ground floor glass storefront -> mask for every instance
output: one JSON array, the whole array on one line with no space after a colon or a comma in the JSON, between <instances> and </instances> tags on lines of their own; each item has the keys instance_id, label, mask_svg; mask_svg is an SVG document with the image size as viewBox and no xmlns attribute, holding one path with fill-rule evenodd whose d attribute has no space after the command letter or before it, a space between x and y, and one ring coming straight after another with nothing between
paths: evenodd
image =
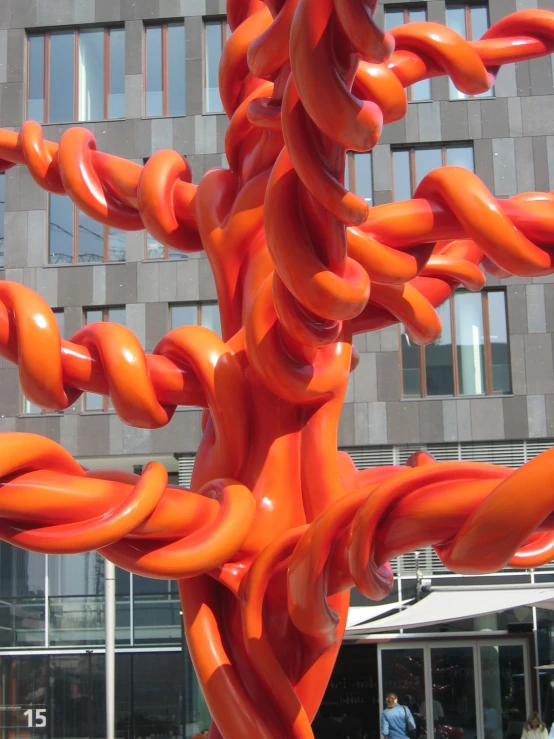
<instances>
[{"instance_id":1,"label":"ground floor glass storefront","mask_svg":"<svg viewBox=\"0 0 554 739\"><path fill-rule=\"evenodd\" d=\"M80 654L0 656L1 701L0 706L0 739L101 739L106 736L105 717L105 659L102 653L87 652ZM209 716L189 660L181 651L116 653L116 739L169 739L173 737L189 737L209 726Z\"/></svg>"},{"instance_id":2,"label":"ground floor glass storefront","mask_svg":"<svg viewBox=\"0 0 554 739\"><path fill-rule=\"evenodd\" d=\"M421 739L520 739L524 723L533 703L533 677L529 652L530 640L500 637L493 639L428 640L420 641L393 640L385 645L368 642L343 646L332 678L314 726L315 739L378 739L381 713L386 692L396 692L402 704L410 707L417 723L417 733Z\"/></svg>"}]
</instances>

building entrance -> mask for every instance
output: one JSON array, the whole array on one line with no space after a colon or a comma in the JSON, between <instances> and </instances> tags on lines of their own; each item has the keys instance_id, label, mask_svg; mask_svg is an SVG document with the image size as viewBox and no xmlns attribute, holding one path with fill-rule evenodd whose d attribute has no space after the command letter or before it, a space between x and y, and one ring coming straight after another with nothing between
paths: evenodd
<instances>
[{"instance_id":1,"label":"building entrance","mask_svg":"<svg viewBox=\"0 0 554 739\"><path fill-rule=\"evenodd\" d=\"M388 692L396 693L401 703L410 707L416 720L419 736L428 739L519 739L526 717L531 710L528 645L525 640L472 640L418 643L402 643L402 645L379 645L380 706Z\"/></svg>"}]
</instances>

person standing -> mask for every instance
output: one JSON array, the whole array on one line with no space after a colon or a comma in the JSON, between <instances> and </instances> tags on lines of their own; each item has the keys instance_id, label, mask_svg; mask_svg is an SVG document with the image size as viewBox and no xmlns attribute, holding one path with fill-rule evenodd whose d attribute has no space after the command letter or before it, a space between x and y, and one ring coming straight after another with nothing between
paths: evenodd
<instances>
[{"instance_id":1,"label":"person standing","mask_svg":"<svg viewBox=\"0 0 554 739\"><path fill-rule=\"evenodd\" d=\"M407 739L411 732L415 731L415 721L409 708L398 704L398 696L394 693L388 693L385 698L386 708L383 712L381 722L381 734L387 739Z\"/></svg>"},{"instance_id":2,"label":"person standing","mask_svg":"<svg viewBox=\"0 0 554 739\"><path fill-rule=\"evenodd\" d=\"M545 724L541 720L538 712L532 712L528 718L523 730L521 739L548 739L548 732Z\"/></svg>"}]
</instances>

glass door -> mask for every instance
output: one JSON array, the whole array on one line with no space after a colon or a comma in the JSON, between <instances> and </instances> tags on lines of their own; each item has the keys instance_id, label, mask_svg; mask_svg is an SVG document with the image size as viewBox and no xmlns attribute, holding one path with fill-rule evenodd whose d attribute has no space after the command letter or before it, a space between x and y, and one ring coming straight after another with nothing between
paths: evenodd
<instances>
[{"instance_id":1,"label":"glass door","mask_svg":"<svg viewBox=\"0 0 554 739\"><path fill-rule=\"evenodd\" d=\"M414 715L420 739L520 739L525 719L530 710L528 646L523 640L467 640L419 643L386 644L379 647L380 703L384 708L384 698L388 692L396 693L401 704L409 707Z\"/></svg>"}]
</instances>

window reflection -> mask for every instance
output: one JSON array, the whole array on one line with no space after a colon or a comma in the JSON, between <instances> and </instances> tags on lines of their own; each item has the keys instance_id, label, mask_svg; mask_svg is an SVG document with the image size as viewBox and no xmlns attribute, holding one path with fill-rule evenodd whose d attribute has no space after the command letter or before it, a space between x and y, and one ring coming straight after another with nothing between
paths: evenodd
<instances>
[{"instance_id":1,"label":"window reflection","mask_svg":"<svg viewBox=\"0 0 554 739\"><path fill-rule=\"evenodd\" d=\"M372 164L372 158L371 153L363 153L347 152L345 163L345 187L367 200L371 206L373 201Z\"/></svg>"},{"instance_id":2,"label":"window reflection","mask_svg":"<svg viewBox=\"0 0 554 739\"><path fill-rule=\"evenodd\" d=\"M163 115L162 71L162 30L161 26L148 26L146 29L146 115Z\"/></svg>"},{"instance_id":3,"label":"window reflection","mask_svg":"<svg viewBox=\"0 0 554 739\"><path fill-rule=\"evenodd\" d=\"M167 29L167 46L168 106L167 115L185 115L185 29L183 23L169 23Z\"/></svg>"},{"instance_id":4,"label":"window reflection","mask_svg":"<svg viewBox=\"0 0 554 739\"><path fill-rule=\"evenodd\" d=\"M505 291L493 290L476 293L458 289L449 300L437 309L442 323L442 334L436 342L425 347L415 347L409 340L402 326L401 334L402 382L404 396L448 396L505 394L511 392L511 380ZM454 334L451 328L454 321Z\"/></svg>"},{"instance_id":5,"label":"window reflection","mask_svg":"<svg viewBox=\"0 0 554 739\"><path fill-rule=\"evenodd\" d=\"M44 52L45 39L44 35L35 35L29 37L29 59L28 82L28 97L27 118L42 123L44 122Z\"/></svg>"},{"instance_id":6,"label":"window reflection","mask_svg":"<svg viewBox=\"0 0 554 739\"><path fill-rule=\"evenodd\" d=\"M186 111L185 54L185 27L183 22L175 22L166 24L146 26L146 115L151 116L174 115L184 115Z\"/></svg>"},{"instance_id":7,"label":"window reflection","mask_svg":"<svg viewBox=\"0 0 554 739\"><path fill-rule=\"evenodd\" d=\"M48 118L49 122L64 122L74 120L74 66L75 44L73 32L51 32L50 37L49 74L49 113Z\"/></svg>"},{"instance_id":8,"label":"window reflection","mask_svg":"<svg viewBox=\"0 0 554 739\"><path fill-rule=\"evenodd\" d=\"M487 4L468 3L463 4L446 5L446 25L457 33L464 39L471 41L478 41L489 28L488 9ZM484 92L478 95L470 96L458 90L450 79L449 83L450 91L450 99L455 100L467 99L469 97L489 97L493 96L493 89Z\"/></svg>"},{"instance_id":9,"label":"window reflection","mask_svg":"<svg viewBox=\"0 0 554 739\"><path fill-rule=\"evenodd\" d=\"M89 121L103 119L104 115L104 34L103 30L89 30L80 32L79 37L78 96L78 116L79 120Z\"/></svg>"},{"instance_id":10,"label":"window reflection","mask_svg":"<svg viewBox=\"0 0 554 739\"><path fill-rule=\"evenodd\" d=\"M412 147L392 150L393 199L397 201L410 199L414 194L417 187L426 175L436 169L446 165L462 167L474 172L474 161L473 146L465 144L447 144L434 146Z\"/></svg>"},{"instance_id":11,"label":"window reflection","mask_svg":"<svg viewBox=\"0 0 554 739\"><path fill-rule=\"evenodd\" d=\"M205 38L206 42L205 49L205 83L206 87L205 91L206 107L206 112L221 112L223 108L219 88L219 67L223 46L225 30L225 24L221 21L212 21L205 24Z\"/></svg>"},{"instance_id":12,"label":"window reflection","mask_svg":"<svg viewBox=\"0 0 554 739\"><path fill-rule=\"evenodd\" d=\"M78 261L82 263L99 262L104 262L104 225L92 219L79 210L78 215Z\"/></svg>"},{"instance_id":13,"label":"window reflection","mask_svg":"<svg viewBox=\"0 0 554 739\"><path fill-rule=\"evenodd\" d=\"M0 542L0 646L6 648L22 646L44 646L45 636L45 607L44 594L45 572L45 555L28 552L14 547L4 542Z\"/></svg>"},{"instance_id":14,"label":"window reflection","mask_svg":"<svg viewBox=\"0 0 554 739\"><path fill-rule=\"evenodd\" d=\"M112 29L109 36L110 42L109 57L110 65L109 93L108 98L108 118L125 118L125 33L124 29Z\"/></svg>"}]
</instances>

